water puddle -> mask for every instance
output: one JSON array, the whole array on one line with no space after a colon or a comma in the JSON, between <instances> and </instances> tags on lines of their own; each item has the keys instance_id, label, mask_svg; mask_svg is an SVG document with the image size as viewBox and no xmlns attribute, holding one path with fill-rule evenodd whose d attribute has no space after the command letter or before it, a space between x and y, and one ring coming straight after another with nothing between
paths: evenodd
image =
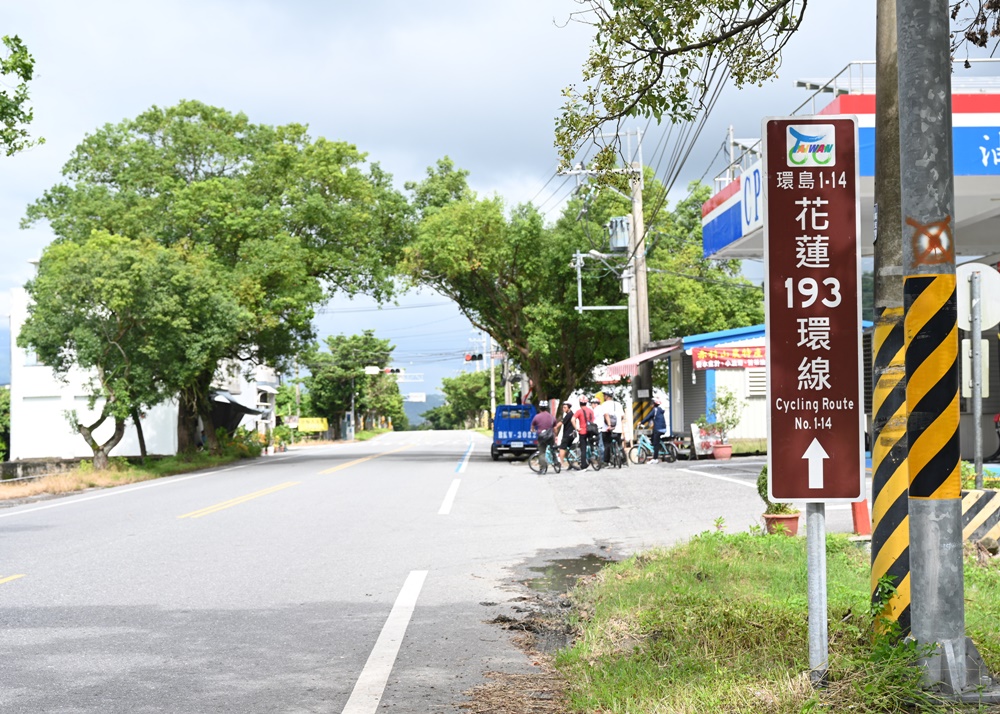
<instances>
[{"instance_id":1,"label":"water puddle","mask_svg":"<svg viewBox=\"0 0 1000 714\"><path fill-rule=\"evenodd\" d=\"M535 592L557 595L567 592L573 588L580 577L594 574L613 560L594 554L586 554L579 557L568 559L554 559L540 566L527 567L527 571L539 575L527 578L525 583L529 589Z\"/></svg>"}]
</instances>

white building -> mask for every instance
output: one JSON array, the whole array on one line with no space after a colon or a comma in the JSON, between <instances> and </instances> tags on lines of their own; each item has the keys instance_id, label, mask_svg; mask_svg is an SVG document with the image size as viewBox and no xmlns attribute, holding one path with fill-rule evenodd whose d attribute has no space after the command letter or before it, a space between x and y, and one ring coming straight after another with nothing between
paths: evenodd
<instances>
[{"instance_id":1,"label":"white building","mask_svg":"<svg viewBox=\"0 0 1000 714\"><path fill-rule=\"evenodd\" d=\"M75 411L82 424L93 424L100 412L100 401L91 410L88 405L87 373L73 369L64 381L57 378L52 369L38 363L33 354L16 346L17 336L27 317L28 299L25 289L14 289L11 296L11 312L10 460L45 458L89 458L94 454L81 435L70 426L68 414ZM274 401L279 379L272 368L258 367L249 381L240 370L229 370L213 386L216 390L214 397L220 412L239 413L241 426L262 431L274 427ZM155 406L142 416L142 429L148 455L171 455L177 452L178 413L176 400ZM129 419L123 438L111 451L111 456L139 456L140 452L137 431ZM93 434L98 443L106 442L114 432L114 422L109 419Z\"/></svg>"}]
</instances>

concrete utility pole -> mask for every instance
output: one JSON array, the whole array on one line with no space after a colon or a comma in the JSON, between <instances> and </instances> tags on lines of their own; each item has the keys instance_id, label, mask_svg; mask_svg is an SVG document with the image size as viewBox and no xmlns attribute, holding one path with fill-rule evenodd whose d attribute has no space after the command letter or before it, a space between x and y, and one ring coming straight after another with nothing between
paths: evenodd
<instances>
[{"instance_id":1,"label":"concrete utility pole","mask_svg":"<svg viewBox=\"0 0 1000 714\"><path fill-rule=\"evenodd\" d=\"M491 335L489 338L489 348L490 354L489 359L490 381L490 420L492 421L496 411L496 395L495 372L493 352L494 352L494 342Z\"/></svg>"},{"instance_id":2,"label":"concrete utility pole","mask_svg":"<svg viewBox=\"0 0 1000 714\"><path fill-rule=\"evenodd\" d=\"M629 345L633 356L643 351L649 342L650 336L646 263L645 252L645 237L642 188L644 184L641 161L632 163L631 187L632 215L629 252L633 256L634 276L634 289L636 301L635 319L637 344Z\"/></svg>"},{"instance_id":3,"label":"concrete utility pole","mask_svg":"<svg viewBox=\"0 0 1000 714\"><path fill-rule=\"evenodd\" d=\"M638 161L633 162L626 168L615 171L629 174L630 196L632 206L628 253L629 263L625 270L630 275L628 299L629 333L629 344L630 358L640 354L648 343L650 338L646 263L645 258L645 235L642 190L644 185L641 142L643 132L636 130ZM640 371L640 381L649 389L651 374L651 365L643 365L644 371ZM561 172L561 175L594 175L596 172L581 167ZM578 255L575 265L579 271L582 266L582 258ZM578 304L582 305L582 295L578 295ZM632 133L626 132L629 142ZM642 382L642 376L645 372L646 379Z\"/></svg>"},{"instance_id":4,"label":"concrete utility pole","mask_svg":"<svg viewBox=\"0 0 1000 714\"><path fill-rule=\"evenodd\" d=\"M636 305L634 316L636 343L630 345L631 356L636 356L645 350L650 341L649 307L648 298L643 201L642 191L644 183L640 141L640 161L632 164L631 188L632 202L632 228L629 250L633 258L633 289ZM635 402L652 397L652 363L648 361L639 365L639 379L633 383L633 398Z\"/></svg>"},{"instance_id":5,"label":"concrete utility pole","mask_svg":"<svg viewBox=\"0 0 1000 714\"><path fill-rule=\"evenodd\" d=\"M949 9L948 0L898 0L896 8L898 41L901 191L901 229L903 238L905 359L908 457L912 634L919 644L934 647L932 654L922 660L925 684L957 694L980 682L969 682L964 621L963 549L959 436L957 307L954 229L955 225Z\"/></svg>"},{"instance_id":6,"label":"concrete utility pole","mask_svg":"<svg viewBox=\"0 0 1000 714\"><path fill-rule=\"evenodd\" d=\"M873 603L883 598L878 586L883 577L889 576L897 593L886 603L884 617L898 623L903 636L910 632L910 617L908 497L908 475L906 465L906 379L904 359L904 317L902 271L902 234L899 178L900 174L899 111L896 11L896 0L877 0L876 88L875 206L874 285L875 328L872 340L873 417L871 439L873 494L873 509L871 589Z\"/></svg>"}]
</instances>

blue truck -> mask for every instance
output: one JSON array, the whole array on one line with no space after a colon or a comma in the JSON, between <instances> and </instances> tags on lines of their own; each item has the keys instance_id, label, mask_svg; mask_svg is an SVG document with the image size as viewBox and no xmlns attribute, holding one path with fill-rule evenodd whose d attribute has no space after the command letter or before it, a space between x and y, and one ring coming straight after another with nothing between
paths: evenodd
<instances>
[{"instance_id":1,"label":"blue truck","mask_svg":"<svg viewBox=\"0 0 1000 714\"><path fill-rule=\"evenodd\" d=\"M533 405L498 405L494 416L493 431L493 441L491 447L491 456L494 461L498 461L501 455L522 456L531 455L537 448L537 440L530 428L531 422L537 412Z\"/></svg>"}]
</instances>

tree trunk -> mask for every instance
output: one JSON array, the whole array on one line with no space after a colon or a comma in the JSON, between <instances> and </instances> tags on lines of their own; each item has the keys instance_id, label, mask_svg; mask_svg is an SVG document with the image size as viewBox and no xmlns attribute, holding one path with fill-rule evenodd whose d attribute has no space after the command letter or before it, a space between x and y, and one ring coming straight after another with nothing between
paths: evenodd
<instances>
[{"instance_id":1,"label":"tree trunk","mask_svg":"<svg viewBox=\"0 0 1000 714\"><path fill-rule=\"evenodd\" d=\"M109 465L109 453L121 440L124 434L125 424L124 419L115 419L115 430L112 436L104 444L100 444L93 438L93 431L100 427L108 417L103 413L94 424L87 426L77 422L77 429L93 451L93 465L95 470L106 470Z\"/></svg>"},{"instance_id":2,"label":"tree trunk","mask_svg":"<svg viewBox=\"0 0 1000 714\"><path fill-rule=\"evenodd\" d=\"M177 453L192 453L202 444L198 430L198 413L187 392L183 392L179 397L178 402L177 445Z\"/></svg>"},{"instance_id":3,"label":"tree trunk","mask_svg":"<svg viewBox=\"0 0 1000 714\"><path fill-rule=\"evenodd\" d=\"M141 422L141 417L138 409L133 409L131 415L134 424L136 429L138 441L140 449L140 454L143 460L145 460L147 456L147 450L144 438L144 434Z\"/></svg>"},{"instance_id":4,"label":"tree trunk","mask_svg":"<svg viewBox=\"0 0 1000 714\"><path fill-rule=\"evenodd\" d=\"M212 405L209 395L213 374L207 373L200 376L180 394L178 410L178 451L193 452L202 441L197 431L199 416L201 421L205 447L214 454L218 454L221 450L215 431L215 425L211 415Z\"/></svg>"}]
</instances>

